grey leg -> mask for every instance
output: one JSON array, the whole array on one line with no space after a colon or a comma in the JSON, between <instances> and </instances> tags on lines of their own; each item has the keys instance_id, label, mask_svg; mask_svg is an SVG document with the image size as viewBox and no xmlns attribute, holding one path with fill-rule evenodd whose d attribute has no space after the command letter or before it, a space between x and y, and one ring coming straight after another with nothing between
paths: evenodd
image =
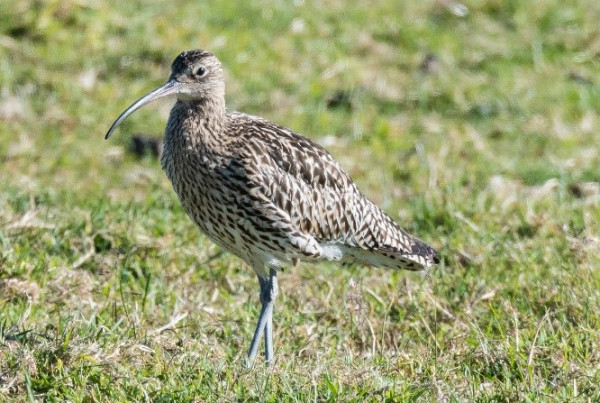
<instances>
[{"instance_id":1,"label":"grey leg","mask_svg":"<svg viewBox=\"0 0 600 403\"><path fill-rule=\"evenodd\" d=\"M275 299L278 293L277 272L271 268L269 282L270 280L270 291L268 297L270 301L270 305L269 316L265 326L265 358L267 363L271 362L274 356L273 347L273 307Z\"/></svg>"},{"instance_id":2,"label":"grey leg","mask_svg":"<svg viewBox=\"0 0 600 403\"><path fill-rule=\"evenodd\" d=\"M252 367L254 363L258 349L259 344L264 332L266 332L265 343L265 355L267 363L272 360L273 356L272 329L272 316L274 299L278 292L277 278L275 270L271 269L269 278L264 279L259 277L261 306L261 311L251 344L248 354L247 366Z\"/></svg>"}]
</instances>

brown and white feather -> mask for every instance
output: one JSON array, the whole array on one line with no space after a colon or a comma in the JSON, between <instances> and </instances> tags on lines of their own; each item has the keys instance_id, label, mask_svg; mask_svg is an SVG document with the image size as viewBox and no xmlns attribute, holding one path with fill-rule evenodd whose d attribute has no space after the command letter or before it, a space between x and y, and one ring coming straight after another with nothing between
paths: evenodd
<instances>
[{"instance_id":1,"label":"brown and white feather","mask_svg":"<svg viewBox=\"0 0 600 403\"><path fill-rule=\"evenodd\" d=\"M388 215L363 195L340 165L323 147L287 129L260 118L226 110L224 98L224 87L220 62L208 52L195 51L179 57L173 64L173 74L199 60L210 64L218 83L211 85L202 99L188 100L180 98L172 110L165 133L162 164L186 212L205 234L220 246L247 261L260 276L267 277L268 268L276 268L300 260L330 260L350 263L355 262L396 269L421 270L439 262L437 251L405 231Z\"/></svg>"}]
</instances>

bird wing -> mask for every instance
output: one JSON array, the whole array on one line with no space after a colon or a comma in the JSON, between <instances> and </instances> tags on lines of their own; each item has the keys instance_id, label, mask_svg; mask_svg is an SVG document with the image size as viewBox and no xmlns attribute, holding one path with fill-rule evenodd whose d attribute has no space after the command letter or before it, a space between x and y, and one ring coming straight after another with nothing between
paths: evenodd
<instances>
[{"instance_id":1,"label":"bird wing","mask_svg":"<svg viewBox=\"0 0 600 403\"><path fill-rule=\"evenodd\" d=\"M377 206L362 195L350 177L323 147L291 131L262 119L248 116L252 121L240 139L240 151L247 175L253 186L254 197L262 201L258 209L270 220L279 220L292 237L302 239L301 243L309 248L309 252L319 251L319 246L325 243L339 245L354 259L378 266L404 268L418 270L438 262L437 251L405 231ZM307 251L303 251L304 257L308 256Z\"/></svg>"}]
</instances>

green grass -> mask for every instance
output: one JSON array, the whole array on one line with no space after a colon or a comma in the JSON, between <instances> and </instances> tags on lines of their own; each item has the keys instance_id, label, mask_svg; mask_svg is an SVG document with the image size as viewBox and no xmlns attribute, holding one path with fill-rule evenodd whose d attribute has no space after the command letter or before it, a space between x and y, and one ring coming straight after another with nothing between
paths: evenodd
<instances>
[{"instance_id":1,"label":"green grass","mask_svg":"<svg viewBox=\"0 0 600 403\"><path fill-rule=\"evenodd\" d=\"M0 10L0 401L303 401L307 400L468 401L599 401L600 367L600 36L600 4L596 0L532 1L466 0L467 16L458 17L440 1L403 2L383 0L349 6L345 1L230 2L207 5L192 1L172 6L167 2L7 1ZM127 151L132 133L141 132L160 137L171 103L162 101L139 111L106 143L102 136L125 106L166 80L172 59L182 50L200 47L214 51L225 65L229 108L263 116L325 144L367 194L407 228L442 251L443 263L425 277L373 268L301 265L282 272L275 316L276 363L248 371L242 364L258 313L258 284L250 268L210 243L186 217L156 159L137 158ZM428 53L435 55L433 64L421 66Z\"/></svg>"}]
</instances>

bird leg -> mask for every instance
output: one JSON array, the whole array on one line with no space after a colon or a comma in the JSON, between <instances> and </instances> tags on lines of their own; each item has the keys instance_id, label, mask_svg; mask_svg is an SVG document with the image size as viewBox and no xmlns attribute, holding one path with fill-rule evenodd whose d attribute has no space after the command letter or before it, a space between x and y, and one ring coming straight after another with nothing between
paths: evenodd
<instances>
[{"instance_id":1,"label":"bird leg","mask_svg":"<svg viewBox=\"0 0 600 403\"><path fill-rule=\"evenodd\" d=\"M270 269L270 273L268 291L267 296L270 306L268 319L265 325L265 358L267 363L270 363L272 360L274 355L273 340L273 314L274 302L278 292L277 273L275 269Z\"/></svg>"},{"instance_id":2,"label":"bird leg","mask_svg":"<svg viewBox=\"0 0 600 403\"><path fill-rule=\"evenodd\" d=\"M277 274L276 270L271 268L269 278L258 277L260 288L261 311L251 344L248 354L247 363L247 367L252 367L255 360L259 344L265 332L265 358L268 365L273 358L272 323L273 306L275 298L278 293Z\"/></svg>"}]
</instances>

